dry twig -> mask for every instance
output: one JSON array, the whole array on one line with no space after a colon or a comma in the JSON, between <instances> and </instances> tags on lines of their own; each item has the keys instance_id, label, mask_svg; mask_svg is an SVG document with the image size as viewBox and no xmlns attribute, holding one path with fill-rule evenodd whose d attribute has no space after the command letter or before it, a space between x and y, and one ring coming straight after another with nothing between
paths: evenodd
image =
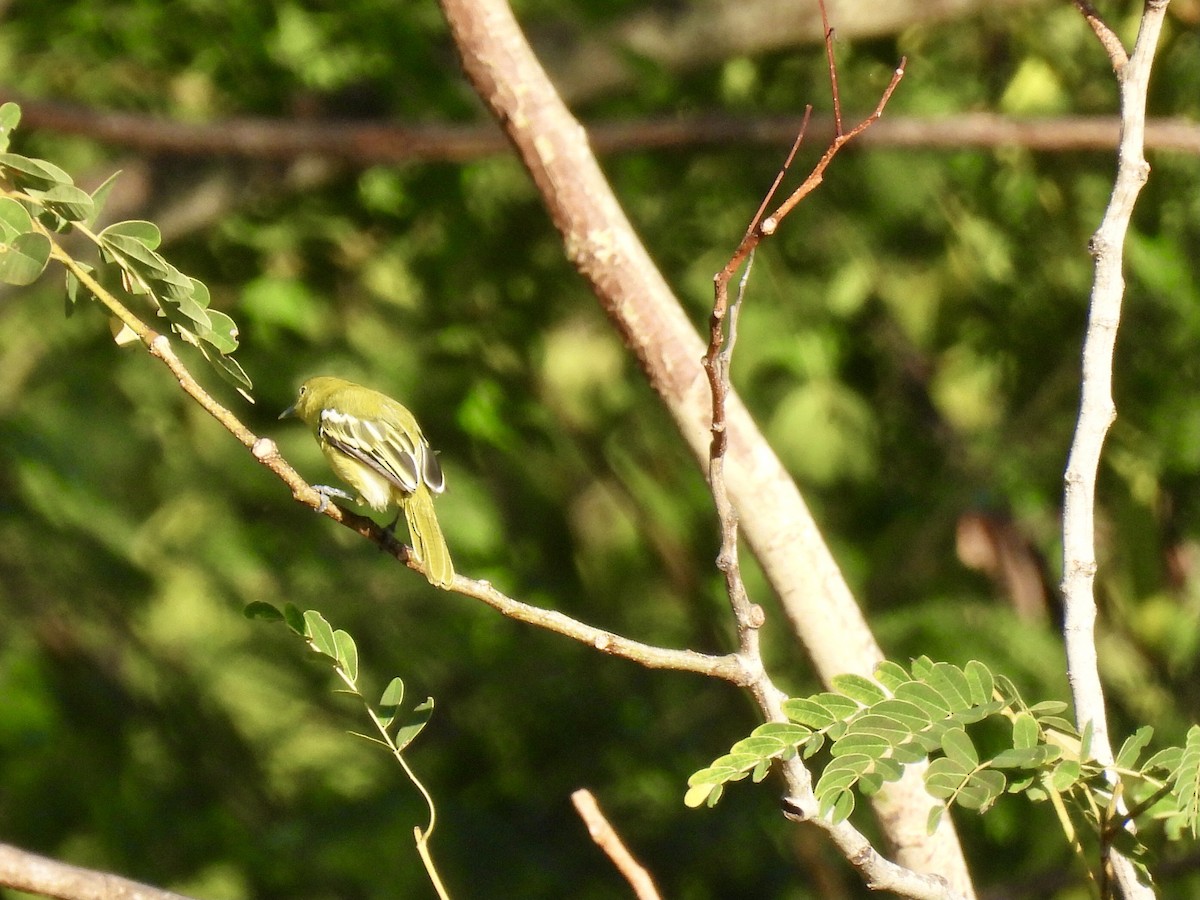
<instances>
[{"instance_id":1,"label":"dry twig","mask_svg":"<svg viewBox=\"0 0 1200 900\"><path fill-rule=\"evenodd\" d=\"M633 856L626 847L618 834L601 811L593 793L581 788L572 793L572 801L579 815L587 827L592 838L605 853L632 888L638 900L659 900L660 895L649 873Z\"/></svg>"}]
</instances>

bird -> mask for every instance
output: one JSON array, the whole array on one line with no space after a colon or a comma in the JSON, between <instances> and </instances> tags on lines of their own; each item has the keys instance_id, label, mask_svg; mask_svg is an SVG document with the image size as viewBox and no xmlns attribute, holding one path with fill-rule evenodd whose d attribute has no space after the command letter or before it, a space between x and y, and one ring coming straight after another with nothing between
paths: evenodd
<instances>
[{"instance_id":1,"label":"bird","mask_svg":"<svg viewBox=\"0 0 1200 900\"><path fill-rule=\"evenodd\" d=\"M363 504L381 513L397 506L406 519L415 557L422 563L429 583L446 590L455 578L453 563L434 509L433 497L445 491L445 478L436 454L429 446L414 415L405 406L385 394L344 379L330 376L315 376L301 383L295 402L278 417L296 417L309 426L333 471L358 493L358 497L328 486L315 486L323 497L335 496ZM387 528L390 534L399 517Z\"/></svg>"}]
</instances>

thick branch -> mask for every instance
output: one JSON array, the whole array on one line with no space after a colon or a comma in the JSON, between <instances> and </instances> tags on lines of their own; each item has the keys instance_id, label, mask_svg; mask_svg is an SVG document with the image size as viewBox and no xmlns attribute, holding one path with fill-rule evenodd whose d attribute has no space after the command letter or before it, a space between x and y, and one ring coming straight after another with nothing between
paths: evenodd
<instances>
[{"instance_id":1,"label":"thick branch","mask_svg":"<svg viewBox=\"0 0 1200 900\"><path fill-rule=\"evenodd\" d=\"M37 895L65 900L190 900L185 896L143 884L111 874L70 865L4 844L0 844L0 885Z\"/></svg>"}]
</instances>

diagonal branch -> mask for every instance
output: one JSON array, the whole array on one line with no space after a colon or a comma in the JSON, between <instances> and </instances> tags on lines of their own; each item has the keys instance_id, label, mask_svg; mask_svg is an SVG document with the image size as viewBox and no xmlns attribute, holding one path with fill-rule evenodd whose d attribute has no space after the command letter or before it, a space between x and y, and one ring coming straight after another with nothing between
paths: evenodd
<instances>
[{"instance_id":1,"label":"diagonal branch","mask_svg":"<svg viewBox=\"0 0 1200 900\"><path fill-rule=\"evenodd\" d=\"M303 479L280 453L273 439L257 436L201 386L175 352L168 337L153 330L110 293L89 272L52 240L51 257L69 269L106 309L134 333L151 354L169 369L182 389L291 489L294 498L369 540L412 569L423 573L423 567L405 547L369 517L361 516L330 502ZM453 592L482 601L508 617L574 639L604 653L635 662L647 667L693 672L744 685L750 678L742 658L734 654L714 656L688 650L677 650L644 644L581 622L554 610L546 610L508 597L488 583L457 575L452 585Z\"/></svg>"},{"instance_id":2,"label":"diagonal branch","mask_svg":"<svg viewBox=\"0 0 1200 900\"><path fill-rule=\"evenodd\" d=\"M29 852L7 844L0 844L0 885L58 900L190 900L185 896L137 882L116 875L75 866Z\"/></svg>"}]
</instances>

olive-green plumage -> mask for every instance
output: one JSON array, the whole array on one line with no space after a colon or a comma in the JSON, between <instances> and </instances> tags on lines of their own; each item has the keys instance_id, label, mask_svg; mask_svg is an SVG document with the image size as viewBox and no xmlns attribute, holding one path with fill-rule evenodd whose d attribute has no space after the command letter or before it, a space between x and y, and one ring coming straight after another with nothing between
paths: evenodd
<instances>
[{"instance_id":1,"label":"olive-green plumage","mask_svg":"<svg viewBox=\"0 0 1200 900\"><path fill-rule=\"evenodd\" d=\"M296 403L280 416L295 415L311 427L322 450L336 474L358 492L362 502L380 512L396 505L405 515L415 555L423 564L429 582L446 589L454 579L453 565L433 507L433 496L445 490L444 476L436 456L427 443L413 414L402 404L381 393L340 378L321 376L308 379L300 386Z\"/></svg>"}]
</instances>

